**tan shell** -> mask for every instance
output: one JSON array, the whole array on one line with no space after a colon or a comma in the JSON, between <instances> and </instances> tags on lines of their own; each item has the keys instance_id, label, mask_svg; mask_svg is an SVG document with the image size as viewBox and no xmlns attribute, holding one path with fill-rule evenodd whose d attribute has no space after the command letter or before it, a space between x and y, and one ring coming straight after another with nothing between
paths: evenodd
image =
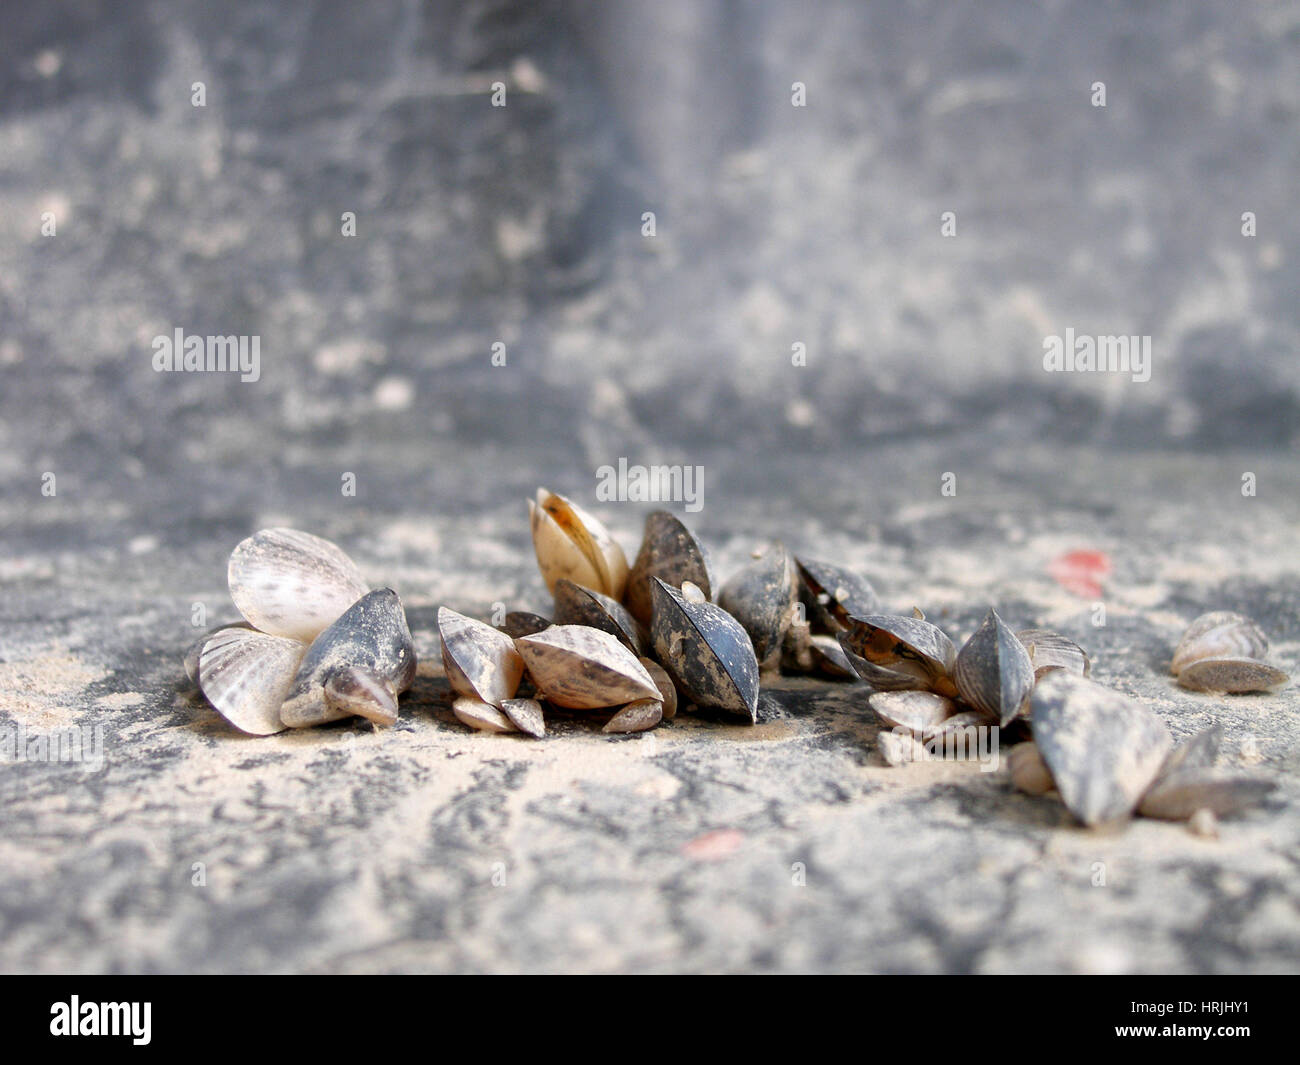
<instances>
[{"instance_id":1,"label":"tan shell","mask_svg":"<svg viewBox=\"0 0 1300 1065\"><path fill-rule=\"evenodd\" d=\"M655 682L633 653L609 633L585 626L555 624L543 632L518 639L516 645L536 686L548 701L560 706L577 709L592 709L619 705L644 699L660 700L660 692Z\"/></svg>"},{"instance_id":2,"label":"tan shell","mask_svg":"<svg viewBox=\"0 0 1300 1065\"><path fill-rule=\"evenodd\" d=\"M657 699L645 699L629 703L616 713L603 728L602 732L614 734L645 731L653 728L659 724L663 717L663 705Z\"/></svg>"},{"instance_id":3,"label":"tan shell","mask_svg":"<svg viewBox=\"0 0 1300 1065\"><path fill-rule=\"evenodd\" d=\"M1190 662L1183 667L1177 678L1178 684L1191 690L1213 693L1242 693L1271 691L1287 683L1290 678L1288 674L1266 663L1250 658L1208 658Z\"/></svg>"},{"instance_id":4,"label":"tan shell","mask_svg":"<svg viewBox=\"0 0 1300 1065\"><path fill-rule=\"evenodd\" d=\"M602 523L566 498L539 488L536 501L529 501L530 521L534 546L542 576L553 595L557 581L565 578L617 600L622 600L628 577L628 564L622 549Z\"/></svg>"},{"instance_id":5,"label":"tan shell","mask_svg":"<svg viewBox=\"0 0 1300 1065\"><path fill-rule=\"evenodd\" d=\"M669 674L659 663L649 658L643 657L638 659L658 688L662 704L662 720L671 720L675 717L677 710L677 693L676 688Z\"/></svg>"},{"instance_id":6,"label":"tan shell","mask_svg":"<svg viewBox=\"0 0 1300 1065\"><path fill-rule=\"evenodd\" d=\"M1008 754L1008 766L1014 786L1019 790L1031 795L1044 795L1055 787L1053 779L1035 744L1031 742L1016 744Z\"/></svg>"},{"instance_id":7,"label":"tan shell","mask_svg":"<svg viewBox=\"0 0 1300 1065\"><path fill-rule=\"evenodd\" d=\"M442 606L438 612L438 625L441 637L444 668L449 682L457 693L484 701L498 707L506 699L513 698L522 677L524 664L511 638L493 627Z\"/></svg>"},{"instance_id":8,"label":"tan shell","mask_svg":"<svg viewBox=\"0 0 1300 1065\"><path fill-rule=\"evenodd\" d=\"M512 698L504 700L501 705L501 711L518 730L531 736L539 738L545 735L545 727L541 703L535 699Z\"/></svg>"},{"instance_id":9,"label":"tan shell","mask_svg":"<svg viewBox=\"0 0 1300 1065\"><path fill-rule=\"evenodd\" d=\"M888 726L906 728L916 734L929 732L959 711L953 700L933 692L916 690L876 692L869 696L868 702L872 709Z\"/></svg>"},{"instance_id":10,"label":"tan shell","mask_svg":"<svg viewBox=\"0 0 1300 1065\"><path fill-rule=\"evenodd\" d=\"M1056 669L1063 669L1085 677L1090 676L1091 664L1089 656L1079 645L1057 632L1043 629L1025 629L1017 632L1016 637L1030 655L1034 669L1035 681L1040 680L1048 673Z\"/></svg>"},{"instance_id":11,"label":"tan shell","mask_svg":"<svg viewBox=\"0 0 1300 1065\"><path fill-rule=\"evenodd\" d=\"M475 730L490 732L503 733L516 731L516 726L501 710L489 703L471 696L462 696L454 700L452 707L454 715L463 723Z\"/></svg>"},{"instance_id":12,"label":"tan shell","mask_svg":"<svg viewBox=\"0 0 1300 1065\"><path fill-rule=\"evenodd\" d=\"M1268 641L1258 625L1242 615L1228 611L1217 611L1204 614L1194 620L1184 634L1175 650L1170 668L1174 675L1180 674L1191 664L1208 659L1250 659L1263 660L1268 652Z\"/></svg>"}]
</instances>

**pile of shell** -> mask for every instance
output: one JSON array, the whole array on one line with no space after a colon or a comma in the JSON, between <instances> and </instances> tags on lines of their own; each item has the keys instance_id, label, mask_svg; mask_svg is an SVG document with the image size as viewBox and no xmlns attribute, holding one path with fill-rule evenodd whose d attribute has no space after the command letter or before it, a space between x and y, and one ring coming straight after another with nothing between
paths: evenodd
<instances>
[{"instance_id":1,"label":"pile of shell","mask_svg":"<svg viewBox=\"0 0 1300 1065\"><path fill-rule=\"evenodd\" d=\"M398 695L410 686L418 666L401 599L390 589L370 591L354 562L333 543L307 533L279 528L263 530L238 544L230 559L227 579L231 596L245 623L219 627L204 634L185 655L186 673L221 714L245 733L267 735L356 715L380 725L392 725L398 718Z\"/></svg>"},{"instance_id":2,"label":"pile of shell","mask_svg":"<svg viewBox=\"0 0 1300 1065\"><path fill-rule=\"evenodd\" d=\"M917 610L910 616L885 614L869 581L840 567L793 556L777 542L718 587L702 543L669 511L649 515L641 548L631 564L603 523L566 498L540 489L528 509L539 568L555 600L551 618L515 611L497 628L444 607L437 612L442 657L457 719L475 730L544 736L549 712L608 714L603 731L621 733L649 730L683 710L709 708L755 723L761 679L783 670L865 681L873 690L867 704L892 731L879 733L880 751L890 765L926 757L927 743L980 726L1021 741L1008 756L1013 784L1031 795L1054 791L1077 820L1089 826L1133 815L1191 820L1203 829L1258 800L1271 785L1213 768L1220 733L1210 729L1176 748L1163 722L1133 699L1090 681L1090 656L1060 633L1039 629L1011 630L993 609L961 648ZM416 674L415 652L400 600L392 590L369 591L354 563L333 543L293 530L269 528L240 543L229 561L230 594L247 622L210 631L186 655L186 670L216 708L241 730L261 735L358 715L384 726L396 722L399 696ZM1289 680L1266 660L1268 643L1257 625L1236 613L1216 612L1193 621L1174 654L1171 670L1185 688L1215 692L1271 691Z\"/></svg>"}]
</instances>

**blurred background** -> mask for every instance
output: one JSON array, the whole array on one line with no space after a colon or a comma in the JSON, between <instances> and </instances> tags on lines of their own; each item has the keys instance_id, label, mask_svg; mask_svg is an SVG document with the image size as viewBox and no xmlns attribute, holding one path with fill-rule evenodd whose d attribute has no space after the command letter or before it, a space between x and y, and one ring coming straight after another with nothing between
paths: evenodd
<instances>
[{"instance_id":1,"label":"blurred background","mask_svg":"<svg viewBox=\"0 0 1300 1065\"><path fill-rule=\"evenodd\" d=\"M576 728L548 745L480 745L449 715L433 629L438 603L474 614L550 607L532 556L525 501L540 483L592 506L601 465L702 465L703 511L685 514L726 577L764 540L860 570L898 613L920 605L960 641L993 604L1012 625L1055 627L1089 648L1098 680L1147 699L1180 735L1217 721L1233 745L1296 780L1295 694L1223 702L1174 690L1166 668L1177 635L1201 611L1237 608L1260 621L1284 667L1300 658L1300 299L1300 4L1289 2L614 0L0 3L0 721L104 723L108 769L30 765L0 775L0 968L65 970L444 968L1295 971L1295 794L1219 848L1151 821L1105 842L1069 830L1054 807L1015 800L996 775L902 777L881 765L857 690L773 685L751 739L683 714L654 758ZM328 535L405 600L423 666L394 731L334 728L246 743L185 688L179 657L201 627L235 618L224 581L229 550L258 527L281 523ZM1151 378L1043 372L1044 338L1066 333L1151 336ZM155 336L259 336L261 377L153 371ZM631 555L650 503L597 507ZM1110 903L1086 874L1099 853L1125 873ZM484 886L495 855L511 862L511 891ZM793 859L810 862L808 898L786 889ZM745 840L729 862L703 866L717 840ZM191 891L191 860L213 867L213 891Z\"/></svg>"},{"instance_id":2,"label":"blurred background","mask_svg":"<svg viewBox=\"0 0 1300 1065\"><path fill-rule=\"evenodd\" d=\"M784 3L770 0L500 2L82 3L4 3L0 54L0 478L11 489L61 467L83 495L154 497L180 507L208 496L250 503L355 469L371 502L397 505L408 491L465 488L443 465L473 464L478 485L507 452L536 465L530 481L581 467L573 491L606 462L702 462L702 452L790 453L980 428L1042 442L1139 448L1292 447L1300 433L1295 182L1300 163L1300 5L1260 0L1236 4L1017 2ZM255 385L208 374L155 374L150 341L179 327L193 334L259 334L263 376ZM1072 326L1079 333L1152 335L1152 379L1042 372L1042 338ZM1256 213L1258 236L1242 236L1242 212ZM507 86L506 107L490 106L494 82ZM956 235L941 236L942 212L955 212ZM807 367L791 366L793 344L806 344ZM806 85L806 107L792 107L792 83ZM356 213L356 236L342 236L342 213ZM43 212L57 218L57 236L42 235ZM642 236L645 211L655 212L656 236ZM498 340L508 365L491 365Z\"/></svg>"}]
</instances>

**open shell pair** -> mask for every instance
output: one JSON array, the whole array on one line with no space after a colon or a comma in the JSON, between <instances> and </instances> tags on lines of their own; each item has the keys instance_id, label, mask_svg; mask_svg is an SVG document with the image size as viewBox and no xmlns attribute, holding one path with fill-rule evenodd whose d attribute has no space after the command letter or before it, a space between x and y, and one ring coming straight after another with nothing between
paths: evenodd
<instances>
[{"instance_id":1,"label":"open shell pair","mask_svg":"<svg viewBox=\"0 0 1300 1065\"><path fill-rule=\"evenodd\" d=\"M260 531L237 545L228 564L229 593L246 623L219 627L204 635L186 654L186 673L218 711L240 730L259 736L359 715L381 726L397 722L399 694L411 685L418 662L400 598L390 588L370 591L354 562L332 542L294 529L274 528Z\"/></svg>"},{"instance_id":2,"label":"open shell pair","mask_svg":"<svg viewBox=\"0 0 1300 1065\"><path fill-rule=\"evenodd\" d=\"M1273 691L1288 682L1289 675L1266 662L1269 645L1264 633L1254 621L1228 610L1202 614L1192 622L1177 646L1170 667L1180 685L1191 690L1215 693L1240 693Z\"/></svg>"}]
</instances>

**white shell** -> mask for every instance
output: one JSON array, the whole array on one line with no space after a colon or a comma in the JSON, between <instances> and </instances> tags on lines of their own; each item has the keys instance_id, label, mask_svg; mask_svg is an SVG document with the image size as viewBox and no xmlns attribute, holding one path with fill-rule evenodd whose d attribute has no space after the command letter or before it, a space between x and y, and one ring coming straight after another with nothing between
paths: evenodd
<instances>
[{"instance_id":1,"label":"white shell","mask_svg":"<svg viewBox=\"0 0 1300 1065\"><path fill-rule=\"evenodd\" d=\"M336 544L312 534L285 528L263 529L240 543L231 555L228 570L229 590L238 610L254 628L271 635L310 642L370 590L355 564Z\"/></svg>"},{"instance_id":2,"label":"white shell","mask_svg":"<svg viewBox=\"0 0 1300 1065\"><path fill-rule=\"evenodd\" d=\"M221 714L242 731L255 735L268 735L282 731L286 727L280 717L280 708L294 680L299 664L307 649L304 643L247 629L232 627L219 630L206 641L200 656L199 674L204 695Z\"/></svg>"},{"instance_id":3,"label":"white shell","mask_svg":"<svg viewBox=\"0 0 1300 1065\"><path fill-rule=\"evenodd\" d=\"M533 540L540 570L549 590L554 594L556 583L563 577L621 602L628 578L629 568L622 548L602 523L566 498L539 488L535 502L529 501L530 522Z\"/></svg>"}]
</instances>

